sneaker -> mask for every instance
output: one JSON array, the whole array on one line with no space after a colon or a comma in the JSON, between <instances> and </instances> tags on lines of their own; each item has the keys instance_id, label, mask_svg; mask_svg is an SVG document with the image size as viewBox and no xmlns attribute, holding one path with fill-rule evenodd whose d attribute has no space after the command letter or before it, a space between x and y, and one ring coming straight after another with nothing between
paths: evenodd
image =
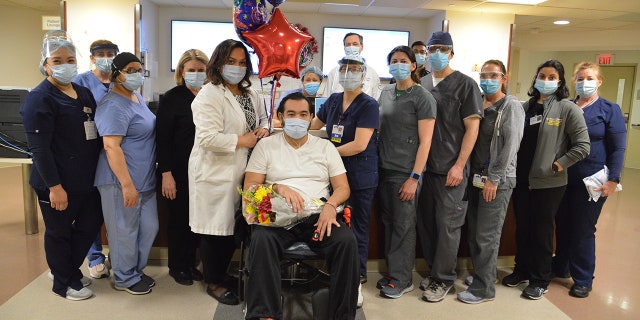
<instances>
[{"instance_id":1,"label":"sneaker","mask_svg":"<svg viewBox=\"0 0 640 320\"><path fill-rule=\"evenodd\" d=\"M133 295L142 295L147 294L151 292L151 288L142 280L129 287L121 287L116 284L114 287L117 290L121 291L125 291Z\"/></svg>"},{"instance_id":2,"label":"sneaker","mask_svg":"<svg viewBox=\"0 0 640 320\"><path fill-rule=\"evenodd\" d=\"M543 294L548 292L548 289L546 288L530 285L529 285L523 290L522 295L523 297L528 298L534 300L539 300L543 295Z\"/></svg>"},{"instance_id":3,"label":"sneaker","mask_svg":"<svg viewBox=\"0 0 640 320\"><path fill-rule=\"evenodd\" d=\"M85 300L90 298L93 296L93 292L88 288L84 287L83 288L79 290L75 290L70 287L68 287L65 298L69 300L76 301Z\"/></svg>"},{"instance_id":4,"label":"sneaker","mask_svg":"<svg viewBox=\"0 0 640 320\"><path fill-rule=\"evenodd\" d=\"M395 299L400 298L404 294L414 290L413 284L411 283L407 286L403 286L397 281L392 279L387 286L383 287L380 292L380 295L389 298Z\"/></svg>"},{"instance_id":5,"label":"sneaker","mask_svg":"<svg viewBox=\"0 0 640 320\"><path fill-rule=\"evenodd\" d=\"M425 277L421 282L419 287L421 289L419 290L426 291L429 286L431 282L431 277L429 276Z\"/></svg>"},{"instance_id":6,"label":"sneaker","mask_svg":"<svg viewBox=\"0 0 640 320\"><path fill-rule=\"evenodd\" d=\"M575 284L570 288L569 295L571 296L579 298L585 298L589 296L589 292L593 289L589 287L582 286Z\"/></svg>"},{"instance_id":7,"label":"sneaker","mask_svg":"<svg viewBox=\"0 0 640 320\"><path fill-rule=\"evenodd\" d=\"M360 284L358 288L357 308L361 308L363 305L362 285L363 284Z\"/></svg>"},{"instance_id":8,"label":"sneaker","mask_svg":"<svg viewBox=\"0 0 640 320\"><path fill-rule=\"evenodd\" d=\"M88 268L89 270L89 276L96 279L107 278L109 277L109 271L107 267L106 267L104 263L100 263L96 265Z\"/></svg>"},{"instance_id":9,"label":"sneaker","mask_svg":"<svg viewBox=\"0 0 640 320\"><path fill-rule=\"evenodd\" d=\"M149 288L154 287L156 284L155 280L149 276L143 273L141 273L141 281L147 284Z\"/></svg>"},{"instance_id":10,"label":"sneaker","mask_svg":"<svg viewBox=\"0 0 640 320\"><path fill-rule=\"evenodd\" d=\"M519 273L513 272L513 273L509 275L504 277L502 280L502 284L509 287L514 287L518 286L518 285L529 281L528 279L520 275Z\"/></svg>"},{"instance_id":11,"label":"sneaker","mask_svg":"<svg viewBox=\"0 0 640 320\"><path fill-rule=\"evenodd\" d=\"M470 275L465 278L464 283L465 285L470 286L472 285L474 279L473 275Z\"/></svg>"},{"instance_id":12,"label":"sneaker","mask_svg":"<svg viewBox=\"0 0 640 320\"><path fill-rule=\"evenodd\" d=\"M365 275L360 275L359 282L360 280L360 284L365 284L367 281L367 276Z\"/></svg>"},{"instance_id":13,"label":"sneaker","mask_svg":"<svg viewBox=\"0 0 640 320\"><path fill-rule=\"evenodd\" d=\"M389 276L384 276L379 280L378 281L375 288L382 289L385 287L390 283L391 279Z\"/></svg>"},{"instance_id":14,"label":"sneaker","mask_svg":"<svg viewBox=\"0 0 640 320\"><path fill-rule=\"evenodd\" d=\"M81 279L81 282L84 288L92 284L92 280L89 278L85 276L84 275ZM47 276L52 282L54 280L54 276L50 270L49 269Z\"/></svg>"},{"instance_id":15,"label":"sneaker","mask_svg":"<svg viewBox=\"0 0 640 320\"><path fill-rule=\"evenodd\" d=\"M495 299L493 298L484 298L476 296L470 292L468 291L464 291L462 292L457 294L457 299L465 303L472 304L476 304L488 301L491 301Z\"/></svg>"},{"instance_id":16,"label":"sneaker","mask_svg":"<svg viewBox=\"0 0 640 320\"><path fill-rule=\"evenodd\" d=\"M448 285L441 281L437 279L432 279L428 287L423 294L422 299L428 302L439 302L443 300L453 286L454 284Z\"/></svg>"}]
</instances>

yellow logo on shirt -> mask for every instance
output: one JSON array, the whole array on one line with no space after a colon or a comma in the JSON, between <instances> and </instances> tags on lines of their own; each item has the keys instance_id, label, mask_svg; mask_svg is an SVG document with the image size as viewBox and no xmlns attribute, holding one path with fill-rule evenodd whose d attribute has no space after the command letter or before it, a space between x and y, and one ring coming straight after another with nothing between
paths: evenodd
<instances>
[{"instance_id":1,"label":"yellow logo on shirt","mask_svg":"<svg viewBox=\"0 0 640 320\"><path fill-rule=\"evenodd\" d=\"M559 127L561 125L562 121L562 119L558 118L547 118L546 120L546 124L550 126L555 126Z\"/></svg>"}]
</instances>

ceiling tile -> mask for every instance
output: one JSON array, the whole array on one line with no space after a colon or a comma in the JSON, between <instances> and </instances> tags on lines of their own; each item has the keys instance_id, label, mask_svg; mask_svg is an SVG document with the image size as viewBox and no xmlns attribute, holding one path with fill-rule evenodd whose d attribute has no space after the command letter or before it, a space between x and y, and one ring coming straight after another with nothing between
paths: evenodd
<instances>
[{"instance_id":1,"label":"ceiling tile","mask_svg":"<svg viewBox=\"0 0 640 320\"><path fill-rule=\"evenodd\" d=\"M366 7L361 6L341 5L325 3L320 5L319 12L322 13L332 14L353 15L362 15L366 9Z\"/></svg>"},{"instance_id":2,"label":"ceiling tile","mask_svg":"<svg viewBox=\"0 0 640 320\"><path fill-rule=\"evenodd\" d=\"M371 6L364 11L364 15L370 16L389 17L405 17L409 15L413 9L405 8L378 7Z\"/></svg>"}]
</instances>

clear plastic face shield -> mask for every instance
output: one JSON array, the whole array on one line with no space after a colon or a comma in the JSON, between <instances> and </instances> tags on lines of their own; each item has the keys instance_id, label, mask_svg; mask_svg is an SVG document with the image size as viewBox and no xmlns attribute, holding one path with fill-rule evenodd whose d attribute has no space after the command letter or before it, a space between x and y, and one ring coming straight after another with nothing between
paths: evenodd
<instances>
[{"instance_id":1,"label":"clear plastic face shield","mask_svg":"<svg viewBox=\"0 0 640 320\"><path fill-rule=\"evenodd\" d=\"M75 46L69 36L63 30L53 30L44 35L41 53L40 70L45 76L47 74L44 69L44 64L77 64L77 54ZM47 62L47 58L51 58L51 61Z\"/></svg>"},{"instance_id":2,"label":"clear plastic face shield","mask_svg":"<svg viewBox=\"0 0 640 320\"><path fill-rule=\"evenodd\" d=\"M363 63L359 61L355 60L347 59L343 59L338 62L339 82L343 87L346 91L350 91L354 90L358 87L361 87L363 79L363 72L365 71L365 67Z\"/></svg>"}]
</instances>

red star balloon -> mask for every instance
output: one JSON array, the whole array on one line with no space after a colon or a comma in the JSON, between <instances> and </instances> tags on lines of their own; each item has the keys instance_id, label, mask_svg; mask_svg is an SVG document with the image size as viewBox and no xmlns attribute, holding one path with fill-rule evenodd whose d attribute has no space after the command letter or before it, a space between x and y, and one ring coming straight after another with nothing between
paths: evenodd
<instances>
[{"instance_id":1,"label":"red star balloon","mask_svg":"<svg viewBox=\"0 0 640 320\"><path fill-rule=\"evenodd\" d=\"M305 46L313 37L307 34L300 32L289 23L281 12L279 8L276 8L269 22L261 26L254 31L247 31L243 33L244 38L255 51L259 59L259 77L262 78L274 75L282 74L299 79L299 58L302 51Z\"/></svg>"}]
</instances>

